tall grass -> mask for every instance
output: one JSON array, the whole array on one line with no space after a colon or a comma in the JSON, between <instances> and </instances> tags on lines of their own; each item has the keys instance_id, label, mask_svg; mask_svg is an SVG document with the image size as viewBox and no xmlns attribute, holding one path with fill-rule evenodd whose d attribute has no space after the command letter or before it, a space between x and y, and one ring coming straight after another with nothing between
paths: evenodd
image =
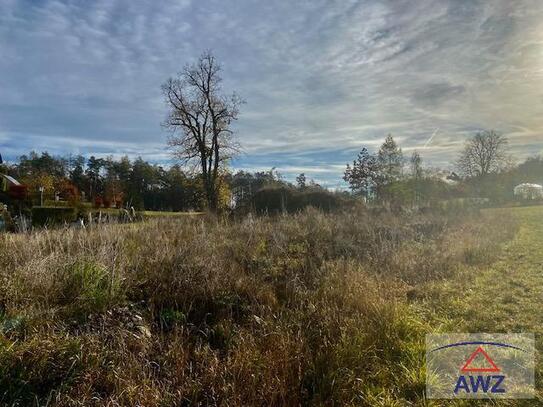
<instances>
[{"instance_id":1,"label":"tall grass","mask_svg":"<svg viewBox=\"0 0 543 407\"><path fill-rule=\"evenodd\" d=\"M88 230L49 230L26 235L0 236L0 404L107 405L298 405L302 404L387 406L416 404L422 400L424 391L423 336L427 328L408 303L415 286L451 275L461 263L489 262L490 248L497 244L497 231L512 233L515 226L504 221L476 216L413 215L409 216L371 215L363 211L327 215L311 209L297 215L230 220L213 218L154 219L142 224L108 225Z\"/></svg>"}]
</instances>

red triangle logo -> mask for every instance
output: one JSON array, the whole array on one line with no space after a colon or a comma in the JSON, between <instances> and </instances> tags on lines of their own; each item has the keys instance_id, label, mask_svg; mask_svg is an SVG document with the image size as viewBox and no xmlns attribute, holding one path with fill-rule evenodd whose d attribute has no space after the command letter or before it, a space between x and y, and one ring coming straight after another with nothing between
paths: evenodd
<instances>
[{"instance_id":1,"label":"red triangle logo","mask_svg":"<svg viewBox=\"0 0 543 407\"><path fill-rule=\"evenodd\" d=\"M499 372L500 369L480 345L471 355L461 369L461 372L467 373L468 372ZM481 353L491 367L469 367L474 360Z\"/></svg>"}]
</instances>

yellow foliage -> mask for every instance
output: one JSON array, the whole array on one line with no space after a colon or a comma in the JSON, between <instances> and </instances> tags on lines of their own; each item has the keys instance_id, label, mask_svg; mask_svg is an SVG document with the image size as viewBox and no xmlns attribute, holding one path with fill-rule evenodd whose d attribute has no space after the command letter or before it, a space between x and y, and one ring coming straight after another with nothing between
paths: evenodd
<instances>
[{"instance_id":1,"label":"yellow foliage","mask_svg":"<svg viewBox=\"0 0 543 407\"><path fill-rule=\"evenodd\" d=\"M45 193L51 193L55 191L55 186L58 182L58 180L55 176L48 174L43 173L41 174L37 174L30 177L26 177L21 180L23 184L27 185L30 191L34 192L38 191L40 187L43 187Z\"/></svg>"}]
</instances>

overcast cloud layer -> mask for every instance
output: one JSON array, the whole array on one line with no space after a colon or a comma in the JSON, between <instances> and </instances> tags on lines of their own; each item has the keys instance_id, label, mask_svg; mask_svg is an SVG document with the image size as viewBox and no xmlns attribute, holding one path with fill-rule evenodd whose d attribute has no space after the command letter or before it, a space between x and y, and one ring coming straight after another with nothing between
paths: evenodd
<instances>
[{"instance_id":1,"label":"overcast cloud layer","mask_svg":"<svg viewBox=\"0 0 543 407\"><path fill-rule=\"evenodd\" d=\"M248 101L235 128L246 153L234 163L237 168L268 169L274 166L289 178L300 171L330 186L338 186L345 163L352 160L361 147L377 148L387 133L392 133L407 154L418 148L427 164L448 166L467 137L482 128L492 128L507 134L517 158L543 153L543 3L539 0L393 0L389 1L309 0L253 0L57 1L0 0L0 152L11 159L32 149L61 153L142 156L150 161L165 162L171 158L164 146L168 135L159 127L166 114L159 85L206 49L212 49L224 65L225 87L242 95Z\"/></svg>"}]
</instances>

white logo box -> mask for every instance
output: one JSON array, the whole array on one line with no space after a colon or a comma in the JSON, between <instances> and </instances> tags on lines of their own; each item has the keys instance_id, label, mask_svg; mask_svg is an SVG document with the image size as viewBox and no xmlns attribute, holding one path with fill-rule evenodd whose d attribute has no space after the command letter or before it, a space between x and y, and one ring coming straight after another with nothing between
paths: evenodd
<instances>
[{"instance_id":1,"label":"white logo box","mask_svg":"<svg viewBox=\"0 0 543 407\"><path fill-rule=\"evenodd\" d=\"M535 397L535 381L534 377L535 359L534 333L514 333L510 334L496 333L451 333L449 334L430 334L426 336L426 398L431 399L453 399L457 398L470 399L525 399Z\"/></svg>"}]
</instances>

